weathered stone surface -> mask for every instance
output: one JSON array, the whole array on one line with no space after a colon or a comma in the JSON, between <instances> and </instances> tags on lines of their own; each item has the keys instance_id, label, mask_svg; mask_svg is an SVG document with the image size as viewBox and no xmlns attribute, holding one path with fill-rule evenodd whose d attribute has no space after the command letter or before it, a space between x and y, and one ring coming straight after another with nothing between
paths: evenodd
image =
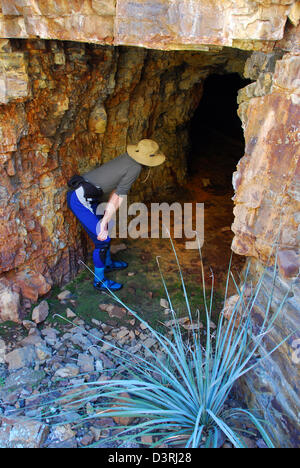
<instances>
[{"instance_id":1,"label":"weathered stone surface","mask_svg":"<svg viewBox=\"0 0 300 468\"><path fill-rule=\"evenodd\" d=\"M32 271L28 267L22 271L17 273L13 278L15 283L21 290L22 296L35 302L37 301L38 297L47 294L51 288L52 283L51 279L46 280L46 279L41 273Z\"/></svg>"},{"instance_id":2,"label":"weathered stone surface","mask_svg":"<svg viewBox=\"0 0 300 468\"><path fill-rule=\"evenodd\" d=\"M20 295L14 288L11 283L4 279L0 279L0 321L4 321L9 320L17 322L21 321L20 314Z\"/></svg>"},{"instance_id":3,"label":"weathered stone surface","mask_svg":"<svg viewBox=\"0 0 300 468\"><path fill-rule=\"evenodd\" d=\"M232 46L240 40L239 45L243 47L242 41L269 41L281 39L283 35L283 30L292 2L250 2L246 0L237 2L229 0L204 0L200 1L176 0L171 2L163 0L142 1L134 1L124 0L118 3L116 22L116 32L115 43L122 44L141 45L145 47L171 49L181 48L190 46L196 48L208 44Z\"/></svg>"},{"instance_id":4,"label":"weathered stone surface","mask_svg":"<svg viewBox=\"0 0 300 468\"><path fill-rule=\"evenodd\" d=\"M54 378L69 378L76 377L79 373L79 367L74 364L70 364L66 366L57 370L54 376Z\"/></svg>"},{"instance_id":5,"label":"weathered stone surface","mask_svg":"<svg viewBox=\"0 0 300 468\"><path fill-rule=\"evenodd\" d=\"M5 362L6 346L5 342L1 339L0 340L0 364L4 364Z\"/></svg>"},{"instance_id":6,"label":"weathered stone surface","mask_svg":"<svg viewBox=\"0 0 300 468\"><path fill-rule=\"evenodd\" d=\"M234 174L235 200L235 220L232 228L235 233L232 248L237 253L258 258L266 263L277 240L279 245L279 250L297 250L299 246L298 222L296 216L300 208L299 190L300 150L299 132L300 108L298 101L300 71L299 66L299 56L288 54L281 60L277 61L273 79L272 92L261 97L253 98L247 103L245 112L242 112L246 143L245 155L239 163L237 172Z\"/></svg>"},{"instance_id":7,"label":"weathered stone surface","mask_svg":"<svg viewBox=\"0 0 300 468\"><path fill-rule=\"evenodd\" d=\"M39 37L46 39L55 39L121 45L134 45L162 49L203 48L207 45L236 45L251 49L257 45L261 48L266 47L265 42L281 40L288 15L293 24L297 24L299 14L296 2L292 0L264 1L234 0L150 0L136 1L122 0L117 2L113 0L74 0L67 2L63 0L46 2L42 0L21 2L17 0L2 0L0 6L0 37L20 38Z\"/></svg>"},{"instance_id":8,"label":"weathered stone surface","mask_svg":"<svg viewBox=\"0 0 300 468\"><path fill-rule=\"evenodd\" d=\"M49 433L49 427L46 425L36 421L31 421L24 418L2 418L0 430L0 448L40 448Z\"/></svg>"},{"instance_id":9,"label":"weathered stone surface","mask_svg":"<svg viewBox=\"0 0 300 468\"><path fill-rule=\"evenodd\" d=\"M49 311L49 305L47 301L43 301L36 307L35 307L32 313L32 320L37 324L38 324L44 321L48 317Z\"/></svg>"},{"instance_id":10,"label":"weathered stone surface","mask_svg":"<svg viewBox=\"0 0 300 468\"><path fill-rule=\"evenodd\" d=\"M35 365L36 354L34 346L30 345L24 347L16 349L9 353L5 355L5 360L8 365L10 370L16 370L21 369L25 367L31 367Z\"/></svg>"},{"instance_id":11,"label":"weathered stone surface","mask_svg":"<svg viewBox=\"0 0 300 468\"><path fill-rule=\"evenodd\" d=\"M32 369L26 367L19 370L13 372L8 376L2 389L5 392L12 391L16 389L20 389L26 386L36 386L42 380L45 375L43 371L36 371Z\"/></svg>"},{"instance_id":12,"label":"weathered stone surface","mask_svg":"<svg viewBox=\"0 0 300 468\"><path fill-rule=\"evenodd\" d=\"M282 448L289 447L298 447L300 443L299 426L299 418L300 396L299 390L300 360L297 356L297 346L300 342L299 309L299 282L284 280L277 276L273 289L273 268L266 270L257 262L252 265L252 278L256 278L264 271L264 278L259 295L256 301L254 319L256 326L263 323L264 318L271 292L273 291L273 298L269 318L275 314L288 291L289 295L271 330L266 336L259 351L261 356L265 356L281 343L286 340L274 353L262 360L258 367L244 376L239 385L241 392L250 408L256 408L264 419L268 421L268 428L272 437L276 440L276 445Z\"/></svg>"},{"instance_id":13,"label":"weathered stone surface","mask_svg":"<svg viewBox=\"0 0 300 468\"><path fill-rule=\"evenodd\" d=\"M77 364L80 369L80 373L81 372L85 373L94 372L95 368L94 362L94 358L92 356L85 354L79 354Z\"/></svg>"},{"instance_id":14,"label":"weathered stone surface","mask_svg":"<svg viewBox=\"0 0 300 468\"><path fill-rule=\"evenodd\" d=\"M51 434L50 440L60 441L59 442L68 440L73 438L76 434L72 429L70 424L65 424L67 425L63 425L57 426L55 427Z\"/></svg>"},{"instance_id":15,"label":"weathered stone surface","mask_svg":"<svg viewBox=\"0 0 300 468\"><path fill-rule=\"evenodd\" d=\"M289 18L292 23L294 26L298 26L298 25L300 21L300 5L299 1L293 4L289 13Z\"/></svg>"},{"instance_id":16,"label":"weathered stone surface","mask_svg":"<svg viewBox=\"0 0 300 468\"><path fill-rule=\"evenodd\" d=\"M89 130L92 132L100 134L104 134L106 129L107 123L107 114L105 109L102 103L98 103L94 108L89 118Z\"/></svg>"},{"instance_id":17,"label":"weathered stone surface","mask_svg":"<svg viewBox=\"0 0 300 468\"><path fill-rule=\"evenodd\" d=\"M29 78L27 72L27 62L26 55L22 53L7 51L9 48L9 44L7 40L0 40L0 61L1 65L0 70L0 104L6 104L13 100L20 100L18 101L26 100L30 95Z\"/></svg>"}]
</instances>

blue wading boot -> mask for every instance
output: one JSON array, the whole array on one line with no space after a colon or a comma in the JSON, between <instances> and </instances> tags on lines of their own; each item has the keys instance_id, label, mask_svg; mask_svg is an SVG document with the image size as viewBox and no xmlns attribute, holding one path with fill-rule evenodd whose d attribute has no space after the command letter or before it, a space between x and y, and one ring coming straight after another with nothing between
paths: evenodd
<instances>
[{"instance_id":1,"label":"blue wading boot","mask_svg":"<svg viewBox=\"0 0 300 468\"><path fill-rule=\"evenodd\" d=\"M124 286L121 284L108 279L104 277L105 268L96 268L95 266L95 268L94 285L93 283L94 288L101 292L110 290L114 292L118 291Z\"/></svg>"},{"instance_id":2,"label":"blue wading boot","mask_svg":"<svg viewBox=\"0 0 300 468\"><path fill-rule=\"evenodd\" d=\"M105 267L105 272L107 272L119 270L123 270L127 268L128 267L128 263L123 261L114 261L111 259L110 246L107 250L106 256Z\"/></svg>"}]
</instances>

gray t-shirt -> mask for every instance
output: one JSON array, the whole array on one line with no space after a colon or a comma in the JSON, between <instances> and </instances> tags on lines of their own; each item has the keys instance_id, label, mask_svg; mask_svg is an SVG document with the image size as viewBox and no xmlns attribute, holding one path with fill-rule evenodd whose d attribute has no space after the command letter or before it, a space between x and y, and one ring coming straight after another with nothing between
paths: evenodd
<instances>
[{"instance_id":1,"label":"gray t-shirt","mask_svg":"<svg viewBox=\"0 0 300 468\"><path fill-rule=\"evenodd\" d=\"M142 166L132 158L126 152L115 158L83 175L84 179L89 182L102 189L104 193L104 199L114 190L116 191L117 195L122 196L127 195L132 185L138 177L141 171Z\"/></svg>"}]
</instances>

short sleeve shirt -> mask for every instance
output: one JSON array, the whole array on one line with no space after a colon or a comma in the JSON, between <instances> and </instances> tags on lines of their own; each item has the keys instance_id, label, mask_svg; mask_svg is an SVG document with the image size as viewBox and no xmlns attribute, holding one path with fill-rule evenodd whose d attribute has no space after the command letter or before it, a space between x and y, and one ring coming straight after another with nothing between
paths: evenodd
<instances>
[{"instance_id":1,"label":"short sleeve shirt","mask_svg":"<svg viewBox=\"0 0 300 468\"><path fill-rule=\"evenodd\" d=\"M140 174L142 166L132 158L126 152L116 158L94 169L83 175L84 179L89 182L102 189L106 198L114 189L118 195L123 196L127 195L132 185L136 180Z\"/></svg>"}]
</instances>

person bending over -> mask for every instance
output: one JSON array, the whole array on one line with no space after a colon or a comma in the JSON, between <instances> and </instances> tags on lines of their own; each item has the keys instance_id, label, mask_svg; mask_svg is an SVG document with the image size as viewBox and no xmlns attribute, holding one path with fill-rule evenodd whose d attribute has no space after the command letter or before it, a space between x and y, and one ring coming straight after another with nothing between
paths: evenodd
<instances>
[{"instance_id":1,"label":"person bending over","mask_svg":"<svg viewBox=\"0 0 300 468\"><path fill-rule=\"evenodd\" d=\"M67 193L68 206L80 222L94 244L93 258L94 268L94 287L99 291L111 290L116 291L120 290L123 285L106 278L104 273L116 270L122 270L128 267L128 263L121 261L113 261L110 254L110 246L111 240L109 236L108 227L110 221L123 202L124 198L128 193L133 183L137 180L143 166L153 167L161 165L167 159L159 150L159 146L154 140L143 139L136 145L127 145L127 151L114 159L80 176L76 175L68 182L68 186L73 189ZM104 215L97 214L98 205L108 200Z\"/></svg>"}]
</instances>

